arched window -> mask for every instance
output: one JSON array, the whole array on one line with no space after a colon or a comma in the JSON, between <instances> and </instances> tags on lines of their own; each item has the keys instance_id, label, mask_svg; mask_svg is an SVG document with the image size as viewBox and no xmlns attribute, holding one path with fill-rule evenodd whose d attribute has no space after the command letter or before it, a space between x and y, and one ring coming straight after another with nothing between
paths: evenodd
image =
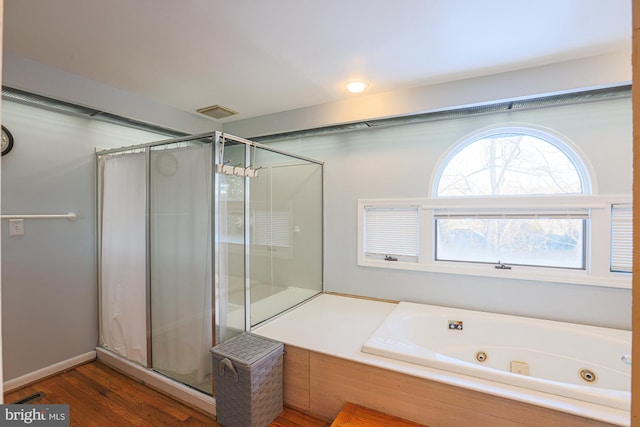
<instances>
[{"instance_id":1,"label":"arched window","mask_svg":"<svg viewBox=\"0 0 640 427\"><path fill-rule=\"evenodd\" d=\"M444 160L441 165L435 181L434 192L435 197L467 196L574 194L591 194L590 180L584 164L580 158L570 146L555 136L535 129L510 127L486 130L466 139L453 150Z\"/></svg>"},{"instance_id":2,"label":"arched window","mask_svg":"<svg viewBox=\"0 0 640 427\"><path fill-rule=\"evenodd\" d=\"M598 194L588 164L572 142L550 130L526 126L516 125L484 129L462 140L443 156L432 176L430 198L358 199L358 265L445 273L584 284L629 288L632 263L632 234L631 195Z\"/></svg>"},{"instance_id":3,"label":"arched window","mask_svg":"<svg viewBox=\"0 0 640 427\"><path fill-rule=\"evenodd\" d=\"M465 197L482 196L484 200L473 207L440 209L435 211L436 231L435 260L492 263L500 268L521 265L586 269L585 233L589 212L587 208L568 209L560 203L541 208L534 200L519 207L508 204L501 206L490 201L492 196L529 196L590 194L591 188L585 166L573 149L554 136L537 130L524 128L496 128L479 133L461 143L446 157L439 170L434 187L435 197Z\"/></svg>"}]
</instances>

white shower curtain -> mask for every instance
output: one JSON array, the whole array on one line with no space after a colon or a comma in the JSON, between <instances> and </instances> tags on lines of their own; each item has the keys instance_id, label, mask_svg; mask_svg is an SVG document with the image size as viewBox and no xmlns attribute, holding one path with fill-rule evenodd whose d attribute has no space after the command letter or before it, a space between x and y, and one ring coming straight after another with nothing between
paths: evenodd
<instances>
[{"instance_id":1,"label":"white shower curtain","mask_svg":"<svg viewBox=\"0 0 640 427\"><path fill-rule=\"evenodd\" d=\"M151 240L151 303L152 333L152 366L156 369L182 381L196 386L204 381L211 372L210 350L212 345L211 202L211 144L204 144L155 150L151 150L151 196L150 200Z\"/></svg>"},{"instance_id":2,"label":"white shower curtain","mask_svg":"<svg viewBox=\"0 0 640 427\"><path fill-rule=\"evenodd\" d=\"M147 366L146 311L146 245L145 236L146 196L145 157L144 153L128 153L127 154L100 156L100 170L102 175L101 274L101 345L132 361Z\"/></svg>"}]
</instances>

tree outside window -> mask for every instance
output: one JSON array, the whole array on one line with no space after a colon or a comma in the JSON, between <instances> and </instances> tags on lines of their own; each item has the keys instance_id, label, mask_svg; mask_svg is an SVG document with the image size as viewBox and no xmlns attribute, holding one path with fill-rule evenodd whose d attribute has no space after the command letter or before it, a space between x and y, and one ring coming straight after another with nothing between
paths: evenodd
<instances>
[{"instance_id":1,"label":"tree outside window","mask_svg":"<svg viewBox=\"0 0 640 427\"><path fill-rule=\"evenodd\" d=\"M525 211L514 211L478 208L474 210L444 210L436 214L436 260L516 264L581 269L585 268L585 235L588 212L577 211L547 210L543 212L532 209ZM571 156L567 155L569 147L562 147L537 136L524 133L497 133L467 142L451 157L442 170L437 185L437 197L567 195L584 194L586 190L579 170Z\"/></svg>"}]
</instances>

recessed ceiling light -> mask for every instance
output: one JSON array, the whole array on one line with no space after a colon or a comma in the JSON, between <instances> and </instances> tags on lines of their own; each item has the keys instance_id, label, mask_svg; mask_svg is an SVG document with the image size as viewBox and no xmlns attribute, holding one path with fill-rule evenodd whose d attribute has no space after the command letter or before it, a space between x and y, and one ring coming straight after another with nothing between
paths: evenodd
<instances>
[{"instance_id":1,"label":"recessed ceiling light","mask_svg":"<svg viewBox=\"0 0 640 427\"><path fill-rule=\"evenodd\" d=\"M353 81L349 83L346 86L349 91L353 93L359 93L365 90L368 86L367 84L361 81Z\"/></svg>"}]
</instances>

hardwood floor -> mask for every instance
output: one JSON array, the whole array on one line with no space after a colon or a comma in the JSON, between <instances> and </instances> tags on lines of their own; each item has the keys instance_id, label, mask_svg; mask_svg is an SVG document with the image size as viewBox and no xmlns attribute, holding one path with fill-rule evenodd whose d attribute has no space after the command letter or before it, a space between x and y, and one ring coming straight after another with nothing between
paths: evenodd
<instances>
[{"instance_id":1,"label":"hardwood floor","mask_svg":"<svg viewBox=\"0 0 640 427\"><path fill-rule=\"evenodd\" d=\"M427 427L416 423L386 414L349 402L347 402L331 425L331 427Z\"/></svg>"},{"instance_id":2,"label":"hardwood floor","mask_svg":"<svg viewBox=\"0 0 640 427\"><path fill-rule=\"evenodd\" d=\"M96 361L78 367L69 371L4 395L4 403L12 403L39 392L43 392L45 396L33 402L35 404L49 403L54 404L61 403L70 404L70 425L83 427L132 426L220 426L212 417L172 399ZM311 417L286 407L284 412L272 423L270 427L328 427L330 422Z\"/></svg>"}]
</instances>

